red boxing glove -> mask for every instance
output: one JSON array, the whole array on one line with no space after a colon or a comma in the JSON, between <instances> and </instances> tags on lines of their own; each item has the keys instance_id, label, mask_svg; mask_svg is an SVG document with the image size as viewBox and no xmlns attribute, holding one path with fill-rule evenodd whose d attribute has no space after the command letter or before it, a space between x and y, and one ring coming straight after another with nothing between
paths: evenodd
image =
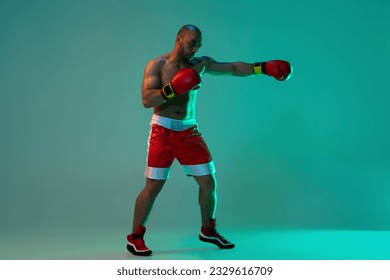
<instances>
[{"instance_id":1,"label":"red boxing glove","mask_svg":"<svg viewBox=\"0 0 390 280\"><path fill-rule=\"evenodd\" d=\"M253 67L254 73L257 74L265 74L271 76L280 81L283 81L289 79L292 73L292 67L290 63L286 61L282 60L270 60L272 61L255 63Z\"/></svg>"},{"instance_id":2,"label":"red boxing glove","mask_svg":"<svg viewBox=\"0 0 390 280\"><path fill-rule=\"evenodd\" d=\"M178 95L185 93L193 89L199 88L201 84L201 80L200 76L197 71L192 68L183 68L178 71L174 76L171 82L163 86L160 91L162 96L165 100L171 99Z\"/></svg>"}]
</instances>

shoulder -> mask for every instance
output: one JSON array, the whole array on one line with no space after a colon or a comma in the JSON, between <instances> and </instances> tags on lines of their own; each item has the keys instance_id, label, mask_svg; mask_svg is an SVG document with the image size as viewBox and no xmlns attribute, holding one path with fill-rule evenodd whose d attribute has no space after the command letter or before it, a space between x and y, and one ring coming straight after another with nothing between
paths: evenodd
<instances>
[{"instance_id":1,"label":"shoulder","mask_svg":"<svg viewBox=\"0 0 390 280\"><path fill-rule=\"evenodd\" d=\"M198 64L207 64L215 62L216 61L212 58L208 56L203 56L201 57L194 57L191 62L195 65L194 66Z\"/></svg>"},{"instance_id":2,"label":"shoulder","mask_svg":"<svg viewBox=\"0 0 390 280\"><path fill-rule=\"evenodd\" d=\"M191 64L192 64L194 68L198 70L198 72L202 73L212 64L216 62L214 59L208 56L203 56L201 57L195 57L191 60Z\"/></svg>"},{"instance_id":3,"label":"shoulder","mask_svg":"<svg viewBox=\"0 0 390 280\"><path fill-rule=\"evenodd\" d=\"M160 56L152 59L146 64L145 71L148 72L159 72L165 64L167 60L167 56L166 55L162 55Z\"/></svg>"},{"instance_id":4,"label":"shoulder","mask_svg":"<svg viewBox=\"0 0 390 280\"><path fill-rule=\"evenodd\" d=\"M159 56L150 60L147 64L148 65L162 66L166 63L167 59L167 55L162 55L160 56Z\"/></svg>"}]
</instances>

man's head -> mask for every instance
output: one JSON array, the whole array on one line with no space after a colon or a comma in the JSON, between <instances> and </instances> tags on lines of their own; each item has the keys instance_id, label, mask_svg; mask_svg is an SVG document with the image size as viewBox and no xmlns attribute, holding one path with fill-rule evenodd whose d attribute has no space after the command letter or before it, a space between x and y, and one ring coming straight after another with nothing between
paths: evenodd
<instances>
[{"instance_id":1,"label":"man's head","mask_svg":"<svg viewBox=\"0 0 390 280\"><path fill-rule=\"evenodd\" d=\"M193 25L187 24L189 25L185 25L181 28L177 34L175 47L178 48L178 52L181 57L187 62L191 60L202 44L202 34L199 28Z\"/></svg>"}]
</instances>

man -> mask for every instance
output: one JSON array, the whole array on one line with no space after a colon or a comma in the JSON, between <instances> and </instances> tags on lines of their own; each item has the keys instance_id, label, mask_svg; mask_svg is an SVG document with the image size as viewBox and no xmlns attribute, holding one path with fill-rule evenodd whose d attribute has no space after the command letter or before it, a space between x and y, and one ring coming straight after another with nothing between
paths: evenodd
<instances>
[{"instance_id":1,"label":"man","mask_svg":"<svg viewBox=\"0 0 390 280\"><path fill-rule=\"evenodd\" d=\"M281 81L289 78L291 74L291 67L288 62L279 60L259 63L246 63L242 62L220 63L209 57L193 57L202 45L202 33L195 25L185 25L178 32L173 50L169 53L158 57L150 61L145 68L142 86L142 103L147 108L154 107L148 144L147 166L145 171L146 183L144 188L136 199L132 233L127 236L128 243L127 248L132 254L147 256L153 253L146 245L143 238L146 230L145 224L154 202L169 176L170 167L175 158L181 163L187 175L193 176L199 186L199 202L201 213L201 228L199 236L200 241L212 243L223 249L232 249L235 245L227 240L217 232L215 215L217 196L216 191L217 185L214 164L207 146L198 130L195 118L195 108L198 90L201 85L201 74L221 75L248 76L267 74Z\"/></svg>"}]
</instances>

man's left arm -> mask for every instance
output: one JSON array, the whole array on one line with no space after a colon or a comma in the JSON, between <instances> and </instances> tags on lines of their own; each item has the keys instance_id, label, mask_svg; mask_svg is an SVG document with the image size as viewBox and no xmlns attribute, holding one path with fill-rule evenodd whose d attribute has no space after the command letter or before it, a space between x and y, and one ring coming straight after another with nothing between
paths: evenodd
<instances>
[{"instance_id":1,"label":"man's left arm","mask_svg":"<svg viewBox=\"0 0 390 280\"><path fill-rule=\"evenodd\" d=\"M255 75L254 71L253 70L253 64L242 62L218 62L215 60L209 57L202 57L201 59L203 60L204 64L204 73L212 74L213 75L221 75L246 76L250 76Z\"/></svg>"},{"instance_id":2,"label":"man's left arm","mask_svg":"<svg viewBox=\"0 0 390 280\"><path fill-rule=\"evenodd\" d=\"M286 61L282 60L274 60L263 62L254 63L238 62L218 62L213 59L209 57L202 57L204 67L203 69L204 73L208 73L214 75L229 75L246 77L247 76L259 75L263 74L271 76L280 81L287 80L291 76L292 72L292 67L290 63Z\"/></svg>"}]
</instances>

